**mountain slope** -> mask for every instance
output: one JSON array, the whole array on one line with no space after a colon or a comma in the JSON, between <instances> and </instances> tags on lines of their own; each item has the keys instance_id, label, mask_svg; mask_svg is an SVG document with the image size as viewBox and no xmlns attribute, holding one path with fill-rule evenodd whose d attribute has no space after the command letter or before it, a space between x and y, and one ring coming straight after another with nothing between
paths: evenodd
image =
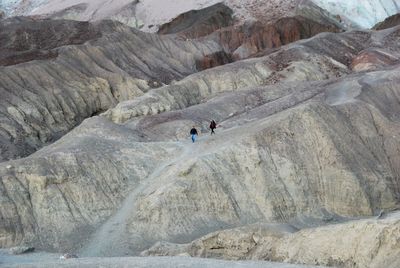
<instances>
[{"instance_id":1,"label":"mountain slope","mask_svg":"<svg viewBox=\"0 0 400 268\"><path fill-rule=\"evenodd\" d=\"M237 62L191 75L171 85L151 91L132 101L124 102L101 116L89 119L55 143L26 158L0 164L2 198L0 208L3 219L0 234L1 247L24 243L33 243L40 248L59 250L80 250L86 256L119 256L138 253L160 240L183 243L217 230L258 222L290 224L298 228L310 227L355 217L370 216L382 210L390 210L399 208L399 136L399 65L374 72L352 74L346 63L369 46L389 47L398 51L399 27L381 32L353 32L341 34L325 34L284 47L264 57ZM195 123L203 134L195 145L186 140L186 133ZM209 118L215 118L220 126L216 136L208 137L207 128Z\"/></svg>"},{"instance_id":2,"label":"mountain slope","mask_svg":"<svg viewBox=\"0 0 400 268\"><path fill-rule=\"evenodd\" d=\"M3 116L0 125L0 152L2 161L28 155L44 145L57 139L86 118L112 107L120 101L139 96L150 89L175 79L180 79L196 71L196 63L208 55L224 51L216 42L181 42L169 37L161 37L140 32L119 23L108 21L101 22L94 25L83 22L48 20L33 20L24 18L1 20L1 36L5 37L0 43L0 64L6 66L0 66L0 93L2 97L0 101L0 110Z\"/></svg>"},{"instance_id":3,"label":"mountain slope","mask_svg":"<svg viewBox=\"0 0 400 268\"><path fill-rule=\"evenodd\" d=\"M298 1L267 0L260 7L255 0L235 1L228 7L220 5L222 13L207 9L171 16L178 10L173 3L165 10L151 9L140 16L163 13L142 24L144 29L154 31L168 18L177 17L166 25L166 35L145 33L111 20L98 20L93 17L120 16L119 7L106 14L105 6L80 5L46 15L54 19L16 17L0 21L0 248L22 245L53 252L72 252L84 257L115 257L139 255L185 255L234 259L257 259L297 263L346 267L398 267L399 213L400 201L400 26L379 31L363 30L340 32L342 27L335 16L306 0L297 10ZM140 7L161 4L155 0L144 0L123 8L126 16L140 26L135 15ZM90 14L92 22L54 20L58 16ZM201 134L193 144L187 134L193 125ZM211 119L217 120L216 135L210 135L208 126ZM109 264L111 259L89 259L81 261ZM187 0L181 9L193 7L194 2ZM124 2L115 0L108 3L114 8ZM211 4L197 1L196 6ZM239 16L252 20L244 22ZM232 20L230 8L236 17Z\"/></svg>"},{"instance_id":4,"label":"mountain slope","mask_svg":"<svg viewBox=\"0 0 400 268\"><path fill-rule=\"evenodd\" d=\"M244 37L245 28L232 29L232 35L226 34L211 35L199 40L179 40L173 36L161 36L143 33L116 22L106 21L92 23L62 20L36 19L19 17L0 21L0 67L2 73L0 80L0 93L3 97L0 101L0 110L4 116L3 120L0 124L0 160L7 160L29 155L46 144L54 141L86 118L111 108L122 100L133 99L154 88L183 78L198 71L231 62L269 48L275 48L287 43L312 36L322 31L335 31L335 27L322 25L303 19L290 19L281 30L273 26L261 27L252 27L250 37ZM269 41L272 32L273 44ZM240 55L236 52L240 49Z\"/></svg>"}]
</instances>

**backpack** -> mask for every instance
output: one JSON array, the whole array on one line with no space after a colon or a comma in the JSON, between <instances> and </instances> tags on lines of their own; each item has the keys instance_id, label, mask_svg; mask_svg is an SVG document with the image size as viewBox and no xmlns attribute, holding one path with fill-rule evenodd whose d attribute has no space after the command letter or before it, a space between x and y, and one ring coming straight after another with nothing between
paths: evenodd
<instances>
[{"instance_id":1,"label":"backpack","mask_svg":"<svg viewBox=\"0 0 400 268\"><path fill-rule=\"evenodd\" d=\"M216 127L216 123L213 119L210 124L210 128L213 129L217 128Z\"/></svg>"}]
</instances>

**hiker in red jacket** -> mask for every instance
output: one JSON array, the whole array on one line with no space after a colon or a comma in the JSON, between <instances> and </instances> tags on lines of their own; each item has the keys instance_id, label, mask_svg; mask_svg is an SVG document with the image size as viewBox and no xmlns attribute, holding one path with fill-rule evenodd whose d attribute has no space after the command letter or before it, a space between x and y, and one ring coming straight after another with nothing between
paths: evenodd
<instances>
[{"instance_id":1,"label":"hiker in red jacket","mask_svg":"<svg viewBox=\"0 0 400 268\"><path fill-rule=\"evenodd\" d=\"M214 134L215 134L214 129L216 129L217 125L215 121L213 120L211 120L210 126L209 126L211 130L211 135Z\"/></svg>"}]
</instances>

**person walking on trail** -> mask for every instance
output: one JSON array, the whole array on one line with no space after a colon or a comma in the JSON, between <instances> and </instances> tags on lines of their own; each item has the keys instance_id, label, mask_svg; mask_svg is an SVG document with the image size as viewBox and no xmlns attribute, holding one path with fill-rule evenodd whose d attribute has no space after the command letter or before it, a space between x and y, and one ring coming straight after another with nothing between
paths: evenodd
<instances>
[{"instance_id":1,"label":"person walking on trail","mask_svg":"<svg viewBox=\"0 0 400 268\"><path fill-rule=\"evenodd\" d=\"M211 135L215 134L214 129L216 129L217 125L215 121L213 120L211 120L210 124L209 128L210 126L211 131Z\"/></svg>"},{"instance_id":2,"label":"person walking on trail","mask_svg":"<svg viewBox=\"0 0 400 268\"><path fill-rule=\"evenodd\" d=\"M195 142L198 135L197 129L196 129L194 125L190 131L191 138L193 143Z\"/></svg>"}]
</instances>

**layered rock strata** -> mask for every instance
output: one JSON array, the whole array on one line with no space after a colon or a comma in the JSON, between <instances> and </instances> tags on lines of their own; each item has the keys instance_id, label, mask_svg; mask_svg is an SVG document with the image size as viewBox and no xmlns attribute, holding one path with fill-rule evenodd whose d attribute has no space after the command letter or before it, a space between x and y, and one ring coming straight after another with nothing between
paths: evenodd
<instances>
[{"instance_id":1,"label":"layered rock strata","mask_svg":"<svg viewBox=\"0 0 400 268\"><path fill-rule=\"evenodd\" d=\"M0 124L0 161L28 155L44 145L57 139L86 118L111 108L120 101L134 98L153 88L174 80L178 80L196 71L196 63L208 55L224 50L214 42L181 42L169 37L162 37L140 32L116 22L106 21L94 24L83 22L48 20L35 20L24 18L15 18L1 21L0 58L0 95L0 110L2 117Z\"/></svg>"}]
</instances>

